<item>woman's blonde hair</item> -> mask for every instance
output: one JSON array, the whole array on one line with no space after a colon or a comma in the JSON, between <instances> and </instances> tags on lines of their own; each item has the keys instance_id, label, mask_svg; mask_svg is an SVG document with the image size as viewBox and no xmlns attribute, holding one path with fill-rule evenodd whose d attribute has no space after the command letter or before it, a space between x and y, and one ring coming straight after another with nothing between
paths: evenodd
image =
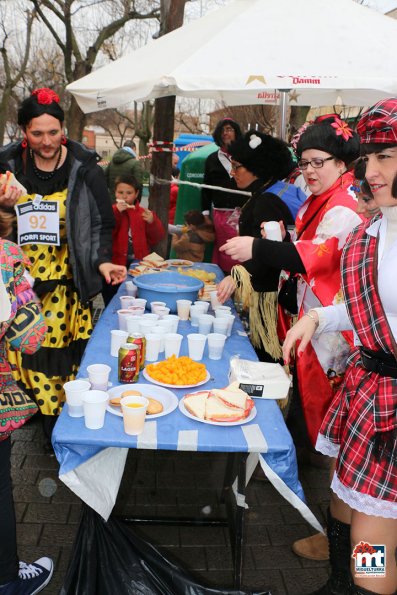
<instances>
[{"instance_id":1,"label":"woman's blonde hair","mask_svg":"<svg viewBox=\"0 0 397 595\"><path fill-rule=\"evenodd\" d=\"M8 237L12 231L14 219L14 215L5 211L0 210L0 237L3 238Z\"/></svg>"}]
</instances>

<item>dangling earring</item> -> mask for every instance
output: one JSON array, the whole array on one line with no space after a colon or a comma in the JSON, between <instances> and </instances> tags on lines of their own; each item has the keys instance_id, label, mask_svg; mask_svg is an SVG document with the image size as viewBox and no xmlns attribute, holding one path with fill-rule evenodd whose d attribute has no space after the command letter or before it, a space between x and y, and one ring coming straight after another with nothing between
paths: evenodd
<instances>
[{"instance_id":1,"label":"dangling earring","mask_svg":"<svg viewBox=\"0 0 397 595\"><path fill-rule=\"evenodd\" d=\"M67 139L65 135L62 135L61 138L61 143L62 145L66 145L67 141Z\"/></svg>"},{"instance_id":2,"label":"dangling earring","mask_svg":"<svg viewBox=\"0 0 397 595\"><path fill-rule=\"evenodd\" d=\"M21 145L23 149L27 148L28 145L27 142L26 138L24 138L21 143Z\"/></svg>"}]
</instances>

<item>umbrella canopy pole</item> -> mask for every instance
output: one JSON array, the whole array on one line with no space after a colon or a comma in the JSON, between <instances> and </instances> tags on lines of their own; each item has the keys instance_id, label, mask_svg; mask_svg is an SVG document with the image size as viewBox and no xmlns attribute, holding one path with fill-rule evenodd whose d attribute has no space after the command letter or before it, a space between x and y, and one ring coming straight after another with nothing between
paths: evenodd
<instances>
[{"instance_id":1,"label":"umbrella canopy pole","mask_svg":"<svg viewBox=\"0 0 397 595\"><path fill-rule=\"evenodd\" d=\"M287 120L288 100L288 96L289 90L279 90L280 95L279 112L279 137L286 141L287 131Z\"/></svg>"}]
</instances>

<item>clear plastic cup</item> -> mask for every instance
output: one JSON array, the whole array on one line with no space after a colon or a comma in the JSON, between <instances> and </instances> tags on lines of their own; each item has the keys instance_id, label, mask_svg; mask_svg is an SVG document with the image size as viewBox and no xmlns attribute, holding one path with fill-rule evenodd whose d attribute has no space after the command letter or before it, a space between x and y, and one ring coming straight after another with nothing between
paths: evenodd
<instances>
[{"instance_id":1,"label":"clear plastic cup","mask_svg":"<svg viewBox=\"0 0 397 595\"><path fill-rule=\"evenodd\" d=\"M217 296L217 292L216 290L210 292L210 300L212 309L215 310L220 306L222 305L221 302L220 303Z\"/></svg>"},{"instance_id":2,"label":"clear plastic cup","mask_svg":"<svg viewBox=\"0 0 397 595\"><path fill-rule=\"evenodd\" d=\"M126 318L129 316L133 315L133 311L130 309L119 309L117 312L118 316L118 320L119 330L127 331L127 322Z\"/></svg>"},{"instance_id":3,"label":"clear plastic cup","mask_svg":"<svg viewBox=\"0 0 397 595\"><path fill-rule=\"evenodd\" d=\"M121 306L121 309L127 309L131 306L134 305L135 298L131 296L126 296L124 295L119 297Z\"/></svg>"},{"instance_id":4,"label":"clear plastic cup","mask_svg":"<svg viewBox=\"0 0 397 595\"><path fill-rule=\"evenodd\" d=\"M91 386L90 382L83 380L71 380L73 381L66 382L63 386L65 393L66 400L68 407L68 412L69 416L74 417L83 417L84 415L82 396L84 393L90 390Z\"/></svg>"},{"instance_id":5,"label":"clear plastic cup","mask_svg":"<svg viewBox=\"0 0 397 595\"><path fill-rule=\"evenodd\" d=\"M147 398L138 396L129 396L121 398L120 403L123 416L124 428L125 433L129 435L138 435L143 432L146 415L146 412L149 402Z\"/></svg>"},{"instance_id":6,"label":"clear plastic cup","mask_svg":"<svg viewBox=\"0 0 397 595\"><path fill-rule=\"evenodd\" d=\"M176 300L177 308L177 313L180 320L188 320L189 318L190 307L192 303L192 301L188 300Z\"/></svg>"},{"instance_id":7,"label":"clear plastic cup","mask_svg":"<svg viewBox=\"0 0 397 595\"><path fill-rule=\"evenodd\" d=\"M168 321L169 324L172 323L170 330L170 332L177 333L178 331L179 321L180 319L178 315L174 314L168 314L168 315L161 319L162 320Z\"/></svg>"},{"instance_id":8,"label":"clear plastic cup","mask_svg":"<svg viewBox=\"0 0 397 595\"><path fill-rule=\"evenodd\" d=\"M223 317L216 317L214 320L213 325L213 329L214 333L220 333L225 335L226 336L227 334L229 322L226 317L222 316Z\"/></svg>"},{"instance_id":9,"label":"clear plastic cup","mask_svg":"<svg viewBox=\"0 0 397 595\"><path fill-rule=\"evenodd\" d=\"M193 333L187 335L188 343L188 350L189 356L192 360L197 361L201 361L203 357L207 336L199 333Z\"/></svg>"},{"instance_id":10,"label":"clear plastic cup","mask_svg":"<svg viewBox=\"0 0 397 595\"><path fill-rule=\"evenodd\" d=\"M108 383L109 375L111 371L111 367L105 364L94 364L87 367L88 379L91 385L92 390L106 391L108 387Z\"/></svg>"},{"instance_id":11,"label":"clear plastic cup","mask_svg":"<svg viewBox=\"0 0 397 595\"><path fill-rule=\"evenodd\" d=\"M138 292L138 287L131 281L127 281L125 284L126 292L127 290L127 295L134 297L136 297Z\"/></svg>"},{"instance_id":12,"label":"clear plastic cup","mask_svg":"<svg viewBox=\"0 0 397 595\"><path fill-rule=\"evenodd\" d=\"M124 331L116 329L112 329L114 330L111 330L111 356L116 357L118 356L118 352L121 345L122 344L126 342L128 335L128 331ZM128 324L127 327L128 329Z\"/></svg>"},{"instance_id":13,"label":"clear plastic cup","mask_svg":"<svg viewBox=\"0 0 397 595\"><path fill-rule=\"evenodd\" d=\"M150 333L145 334L146 342L146 361L151 361L149 362L157 361L159 356L160 349L161 343L161 335L152 332L148 332Z\"/></svg>"},{"instance_id":14,"label":"clear plastic cup","mask_svg":"<svg viewBox=\"0 0 397 595\"><path fill-rule=\"evenodd\" d=\"M141 316L137 316L132 314L126 318L126 321L127 331L129 334L134 333L139 333L140 331L140 322L143 318Z\"/></svg>"},{"instance_id":15,"label":"clear plastic cup","mask_svg":"<svg viewBox=\"0 0 397 595\"><path fill-rule=\"evenodd\" d=\"M155 314L155 309L158 307L162 306L162 307L166 306L166 302L158 301L152 301L154 302L150 302L151 311L152 313L154 312Z\"/></svg>"},{"instance_id":16,"label":"clear plastic cup","mask_svg":"<svg viewBox=\"0 0 397 595\"><path fill-rule=\"evenodd\" d=\"M194 302L194 305L199 305L203 310L205 315L206 314L207 314L209 309L210 303L211 302L199 300Z\"/></svg>"},{"instance_id":17,"label":"clear plastic cup","mask_svg":"<svg viewBox=\"0 0 397 595\"><path fill-rule=\"evenodd\" d=\"M198 322L198 332L205 335L208 335L211 331L214 319L215 319L213 315L203 314L199 317Z\"/></svg>"},{"instance_id":18,"label":"clear plastic cup","mask_svg":"<svg viewBox=\"0 0 397 595\"><path fill-rule=\"evenodd\" d=\"M183 337L183 335L175 333L168 333L165 338L165 358L168 358L174 355L179 358L179 354Z\"/></svg>"},{"instance_id":19,"label":"clear plastic cup","mask_svg":"<svg viewBox=\"0 0 397 595\"><path fill-rule=\"evenodd\" d=\"M92 390L86 392L82 395L85 423L86 428L95 430L103 427L104 423L107 403L109 398L107 392L99 390Z\"/></svg>"},{"instance_id":20,"label":"clear plastic cup","mask_svg":"<svg viewBox=\"0 0 397 595\"><path fill-rule=\"evenodd\" d=\"M222 357L224 347L226 339L226 337L224 334L216 333L211 333L207 336L208 346L208 354L209 359L216 360L220 360Z\"/></svg>"},{"instance_id":21,"label":"clear plastic cup","mask_svg":"<svg viewBox=\"0 0 397 595\"><path fill-rule=\"evenodd\" d=\"M198 320L201 315L203 315L203 311L200 307L192 305L191 307L190 305L190 318L191 326L194 327L198 327Z\"/></svg>"},{"instance_id":22,"label":"clear plastic cup","mask_svg":"<svg viewBox=\"0 0 397 595\"><path fill-rule=\"evenodd\" d=\"M165 327L161 327L163 326L156 325L152 330L153 334L157 334L160 335L161 339L160 344L159 353L163 353L165 348L165 336L168 332L168 329Z\"/></svg>"},{"instance_id":23,"label":"clear plastic cup","mask_svg":"<svg viewBox=\"0 0 397 595\"><path fill-rule=\"evenodd\" d=\"M227 329L227 335L228 337L231 336L233 326L235 319L234 315L230 314L226 314L223 318L227 320L228 324Z\"/></svg>"},{"instance_id":24,"label":"clear plastic cup","mask_svg":"<svg viewBox=\"0 0 397 595\"><path fill-rule=\"evenodd\" d=\"M155 309L156 315L157 313L160 318L163 318L169 314L170 312L170 308L165 306L160 306Z\"/></svg>"}]
</instances>

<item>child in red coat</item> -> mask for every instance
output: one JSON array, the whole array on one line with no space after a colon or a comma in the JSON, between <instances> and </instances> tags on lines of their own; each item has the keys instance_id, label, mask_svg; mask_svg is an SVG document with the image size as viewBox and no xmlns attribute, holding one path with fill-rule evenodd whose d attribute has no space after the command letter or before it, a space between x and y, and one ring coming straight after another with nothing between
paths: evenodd
<instances>
[{"instance_id":1,"label":"child in red coat","mask_svg":"<svg viewBox=\"0 0 397 595\"><path fill-rule=\"evenodd\" d=\"M155 213L140 206L140 201L142 193L142 186L132 175L123 175L116 178L115 183L115 193L116 203L112 206L116 222L113 232L112 262L116 264L122 264L128 267L132 261L136 259L140 260L151 252L154 245L158 243L165 235L165 231L161 222ZM106 306L117 291L117 286L106 285L101 293Z\"/></svg>"}]
</instances>

